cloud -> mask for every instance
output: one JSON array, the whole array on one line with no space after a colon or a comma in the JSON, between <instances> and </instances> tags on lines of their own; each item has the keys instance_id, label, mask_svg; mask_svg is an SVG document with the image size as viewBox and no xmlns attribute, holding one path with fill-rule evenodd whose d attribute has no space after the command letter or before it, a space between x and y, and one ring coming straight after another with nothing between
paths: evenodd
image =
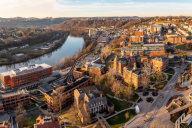
<instances>
[{"instance_id":1,"label":"cloud","mask_svg":"<svg viewBox=\"0 0 192 128\"><path fill-rule=\"evenodd\" d=\"M55 0L2 0L0 3L0 7L1 17L14 17L18 16L25 17L42 17L51 16L51 13L55 3Z\"/></svg>"},{"instance_id":2,"label":"cloud","mask_svg":"<svg viewBox=\"0 0 192 128\"><path fill-rule=\"evenodd\" d=\"M76 17L85 16L131 16L135 15L142 16L147 16L166 15L179 15L192 12L192 7L191 9L192 3L179 3L169 2L159 3L155 3L149 2L151 3L133 2L130 1L126 2L114 3L97 1L87 4L81 4L73 2L73 4L61 4L57 2L55 4L53 11L53 16L78 16Z\"/></svg>"}]
</instances>

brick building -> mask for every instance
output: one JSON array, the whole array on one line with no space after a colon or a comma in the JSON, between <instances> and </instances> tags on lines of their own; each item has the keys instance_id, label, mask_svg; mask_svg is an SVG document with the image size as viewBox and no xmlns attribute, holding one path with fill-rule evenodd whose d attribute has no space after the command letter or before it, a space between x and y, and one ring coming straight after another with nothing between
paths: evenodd
<instances>
[{"instance_id":1,"label":"brick building","mask_svg":"<svg viewBox=\"0 0 192 128\"><path fill-rule=\"evenodd\" d=\"M36 124L34 124L34 128L61 128L61 125L60 125L57 117L52 117L54 118L46 116L44 117L40 115L39 116L36 120Z\"/></svg>"},{"instance_id":2,"label":"brick building","mask_svg":"<svg viewBox=\"0 0 192 128\"><path fill-rule=\"evenodd\" d=\"M157 57L153 59L152 58L153 69L156 70L161 71L162 72L166 70L166 69L169 65L169 59L165 57Z\"/></svg>"},{"instance_id":3,"label":"brick building","mask_svg":"<svg viewBox=\"0 0 192 128\"><path fill-rule=\"evenodd\" d=\"M91 62L86 62L86 64L84 66L76 68L76 71L75 69L73 75L75 79L78 78L82 77L84 75L88 75L94 77L96 75L100 75L104 73L105 73L105 66L104 64L100 64L101 62L99 61L101 61L99 57L98 59L94 60Z\"/></svg>"},{"instance_id":4,"label":"brick building","mask_svg":"<svg viewBox=\"0 0 192 128\"><path fill-rule=\"evenodd\" d=\"M24 67L6 72L1 73L1 77L2 85L4 88L9 88L13 89L15 87L20 87L20 86L35 82L40 80L51 75L53 71L52 66L48 65L44 63L45 64L37 64L26 67Z\"/></svg>"},{"instance_id":5,"label":"brick building","mask_svg":"<svg viewBox=\"0 0 192 128\"><path fill-rule=\"evenodd\" d=\"M0 128L12 128L11 119L9 115L10 114L5 113L1 113L0 116Z\"/></svg>"},{"instance_id":6,"label":"brick building","mask_svg":"<svg viewBox=\"0 0 192 128\"><path fill-rule=\"evenodd\" d=\"M144 56L163 56L167 55L166 50L165 52L166 48L166 45L163 43L157 43L153 42L149 43L145 43L141 42L143 43L132 43L128 45L130 46L121 49L121 54L125 54L124 53L127 55L130 55L133 51L136 54L138 51L139 55Z\"/></svg>"},{"instance_id":7,"label":"brick building","mask_svg":"<svg viewBox=\"0 0 192 128\"><path fill-rule=\"evenodd\" d=\"M142 79L145 75L145 73L139 69L137 69L136 64L137 63L135 63L133 68L129 67L124 67L123 70L123 77L125 82L131 84L131 83L135 86L136 90L141 84Z\"/></svg>"},{"instance_id":8,"label":"brick building","mask_svg":"<svg viewBox=\"0 0 192 128\"><path fill-rule=\"evenodd\" d=\"M173 44L177 44L184 43L187 41L186 37L182 36L170 36L172 37L167 37L167 41Z\"/></svg>"},{"instance_id":9,"label":"brick building","mask_svg":"<svg viewBox=\"0 0 192 128\"><path fill-rule=\"evenodd\" d=\"M20 90L18 91L14 91L3 93L0 94L0 113L2 113L5 111L3 110L13 109L18 106L19 103L23 104L23 106L27 106L30 105L30 96L28 92L24 90ZM2 107L3 104L3 109Z\"/></svg>"},{"instance_id":10,"label":"brick building","mask_svg":"<svg viewBox=\"0 0 192 128\"><path fill-rule=\"evenodd\" d=\"M81 88L79 87L84 87L92 85L92 78L88 76L84 76L78 79L74 82L70 83L64 83L60 86L65 86L65 88L63 92L62 96L65 97L65 98L62 104L62 107L66 107L65 106L72 103L74 99L74 95L73 91L76 89ZM56 88L54 89L50 89L50 91L45 91L44 96L45 94L46 103L48 107L49 108L54 111L55 111L54 104L56 104L56 100L53 99L59 97L56 94ZM44 88L47 88L43 90L45 90L48 88L46 87Z\"/></svg>"},{"instance_id":11,"label":"brick building","mask_svg":"<svg viewBox=\"0 0 192 128\"><path fill-rule=\"evenodd\" d=\"M134 66L134 63L141 64L141 56L140 58L139 53L134 54L132 51L130 55L125 55L125 53L122 53L122 57L120 58L119 59L117 55L114 60L114 64L113 66L116 71L122 74L123 72L123 68L127 66L132 67Z\"/></svg>"},{"instance_id":12,"label":"brick building","mask_svg":"<svg viewBox=\"0 0 192 128\"><path fill-rule=\"evenodd\" d=\"M101 113L105 111L109 111L107 112L112 113L114 112L114 106L107 98L102 96L101 92L97 90L98 89L94 86L86 86L88 87L83 87L75 90L74 93L74 102L75 104L79 109L78 115L82 123L87 119L84 119L88 116L92 117L94 115L97 113Z\"/></svg>"},{"instance_id":13,"label":"brick building","mask_svg":"<svg viewBox=\"0 0 192 128\"><path fill-rule=\"evenodd\" d=\"M136 31L134 36L132 36L129 38L129 42L143 42L144 40L144 32L142 31Z\"/></svg>"}]
</instances>

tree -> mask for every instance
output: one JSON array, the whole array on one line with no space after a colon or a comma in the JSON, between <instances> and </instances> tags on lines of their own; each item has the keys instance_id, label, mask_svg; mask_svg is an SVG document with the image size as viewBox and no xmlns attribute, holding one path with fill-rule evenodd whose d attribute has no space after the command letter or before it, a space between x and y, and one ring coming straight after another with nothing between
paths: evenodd
<instances>
[{"instance_id":1,"label":"tree","mask_svg":"<svg viewBox=\"0 0 192 128\"><path fill-rule=\"evenodd\" d=\"M147 77L146 74L143 78L142 76L141 84L146 90L146 86L147 88L150 82L150 77Z\"/></svg>"},{"instance_id":2,"label":"tree","mask_svg":"<svg viewBox=\"0 0 192 128\"><path fill-rule=\"evenodd\" d=\"M129 112L128 111L125 113L125 117L127 121L129 117Z\"/></svg>"},{"instance_id":3,"label":"tree","mask_svg":"<svg viewBox=\"0 0 192 128\"><path fill-rule=\"evenodd\" d=\"M135 85L131 84L127 87L126 86L125 93L126 99L131 100L129 99L133 98L134 94L135 96L134 87L133 86Z\"/></svg>"},{"instance_id":4,"label":"tree","mask_svg":"<svg viewBox=\"0 0 192 128\"><path fill-rule=\"evenodd\" d=\"M122 86L120 82L118 81L114 81L113 85L111 86L111 90L115 95L115 96L119 98L121 93L121 86Z\"/></svg>"},{"instance_id":5,"label":"tree","mask_svg":"<svg viewBox=\"0 0 192 128\"><path fill-rule=\"evenodd\" d=\"M61 87L56 88L55 92L54 90L55 95L53 99L54 99L53 103L54 101L54 109L55 107L54 111L56 111L60 110L61 113L61 111L63 102L65 101L65 95L62 94L64 94L65 86L61 86Z\"/></svg>"},{"instance_id":6,"label":"tree","mask_svg":"<svg viewBox=\"0 0 192 128\"><path fill-rule=\"evenodd\" d=\"M21 103L19 103L17 107L16 107L14 111L16 118L15 119L18 123L19 128L23 128L25 124L28 120L25 116L26 115L26 111Z\"/></svg>"}]
</instances>

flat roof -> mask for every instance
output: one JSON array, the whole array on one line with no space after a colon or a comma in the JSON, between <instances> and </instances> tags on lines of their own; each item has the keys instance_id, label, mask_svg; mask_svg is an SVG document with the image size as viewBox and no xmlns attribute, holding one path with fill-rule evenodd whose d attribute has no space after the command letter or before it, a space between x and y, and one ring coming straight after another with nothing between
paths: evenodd
<instances>
[{"instance_id":1,"label":"flat roof","mask_svg":"<svg viewBox=\"0 0 192 128\"><path fill-rule=\"evenodd\" d=\"M29 94L27 93L23 90L18 90L20 91L14 91L3 93L0 94L1 99L2 98L5 98L17 95Z\"/></svg>"},{"instance_id":2,"label":"flat roof","mask_svg":"<svg viewBox=\"0 0 192 128\"><path fill-rule=\"evenodd\" d=\"M6 112L5 113L1 113L0 116L0 123L3 123L3 121L8 121L10 117Z\"/></svg>"},{"instance_id":3,"label":"flat roof","mask_svg":"<svg viewBox=\"0 0 192 128\"><path fill-rule=\"evenodd\" d=\"M45 63L42 64L36 64L25 67L20 68L16 69L6 72L0 73L4 76L9 76L14 77L12 76L17 76L21 75L26 74L37 71L44 69L46 69L51 67L53 67Z\"/></svg>"}]
</instances>

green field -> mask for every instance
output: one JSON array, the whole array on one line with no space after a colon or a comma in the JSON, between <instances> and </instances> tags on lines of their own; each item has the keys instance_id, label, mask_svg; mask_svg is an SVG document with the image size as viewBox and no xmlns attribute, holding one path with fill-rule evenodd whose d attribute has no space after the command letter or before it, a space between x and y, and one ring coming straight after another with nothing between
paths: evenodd
<instances>
[{"instance_id":1,"label":"green field","mask_svg":"<svg viewBox=\"0 0 192 128\"><path fill-rule=\"evenodd\" d=\"M27 106L26 105L25 109L28 110L35 108L36 106L34 103L33 105Z\"/></svg>"},{"instance_id":2,"label":"green field","mask_svg":"<svg viewBox=\"0 0 192 128\"><path fill-rule=\"evenodd\" d=\"M170 68L169 69L165 71L165 73L174 74L175 73L174 69Z\"/></svg>"},{"instance_id":3,"label":"green field","mask_svg":"<svg viewBox=\"0 0 192 128\"><path fill-rule=\"evenodd\" d=\"M124 124L135 116L136 116L136 113L134 109L128 110L129 112L129 118L127 119L125 118L125 114L127 111L121 113L109 119L107 119L107 121L111 127L112 128L118 128L122 125Z\"/></svg>"},{"instance_id":4,"label":"green field","mask_svg":"<svg viewBox=\"0 0 192 128\"><path fill-rule=\"evenodd\" d=\"M124 109L128 108L132 106L132 103L128 103L125 101L120 101L113 98L107 97L114 105L114 107L116 111L120 111Z\"/></svg>"},{"instance_id":5,"label":"green field","mask_svg":"<svg viewBox=\"0 0 192 128\"><path fill-rule=\"evenodd\" d=\"M185 44L180 45L176 46L176 49L185 49Z\"/></svg>"}]
</instances>

